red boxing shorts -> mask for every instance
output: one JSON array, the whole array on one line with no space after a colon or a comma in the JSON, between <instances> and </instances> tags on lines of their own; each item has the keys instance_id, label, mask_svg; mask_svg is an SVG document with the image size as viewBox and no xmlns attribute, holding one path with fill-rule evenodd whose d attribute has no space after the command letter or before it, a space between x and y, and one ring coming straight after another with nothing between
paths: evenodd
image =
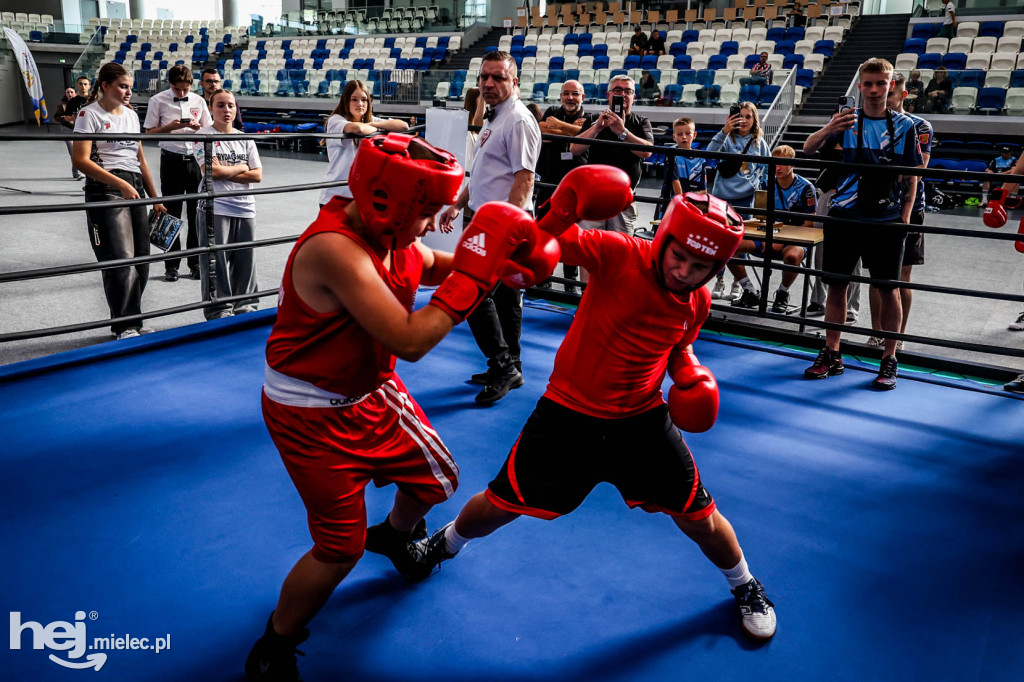
<instances>
[{"instance_id":1,"label":"red boxing shorts","mask_svg":"<svg viewBox=\"0 0 1024 682\"><path fill-rule=\"evenodd\" d=\"M265 424L306 507L309 527L314 543L313 556L324 563L339 563L359 560L364 550L366 522L364 488L371 480L378 488L394 482L403 493L425 504L435 504L447 500L457 488L459 471L451 455L419 406L412 398L396 374L375 391L349 404L335 407L297 407L276 402L263 393L262 402Z\"/></svg>"}]
</instances>

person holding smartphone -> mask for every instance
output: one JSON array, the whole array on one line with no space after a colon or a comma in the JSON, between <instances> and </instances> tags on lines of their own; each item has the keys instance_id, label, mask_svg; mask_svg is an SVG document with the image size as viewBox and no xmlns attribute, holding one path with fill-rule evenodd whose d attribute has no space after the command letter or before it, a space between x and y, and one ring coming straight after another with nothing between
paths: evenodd
<instances>
[{"instance_id":1,"label":"person holding smartphone","mask_svg":"<svg viewBox=\"0 0 1024 682\"><path fill-rule=\"evenodd\" d=\"M646 117L631 112L636 95L634 80L628 76L619 74L613 77L609 84L607 94L609 107L597 115L588 116L576 138L623 142L633 145L653 146L654 138L651 123ZM631 187L635 190L640 180L643 160L651 156L654 151L638 150L621 145L572 143L569 151L575 156L588 154L588 164L599 164L612 166L626 172L630 178ZM581 229L597 229L613 231L632 236L637 216L635 203L631 203L619 215L603 221L579 221Z\"/></svg>"},{"instance_id":2,"label":"person holding smartphone","mask_svg":"<svg viewBox=\"0 0 1024 682\"><path fill-rule=\"evenodd\" d=\"M201 128L211 126L213 121L206 103L201 95L191 92L193 75L189 67L179 64L168 69L167 77L170 88L153 95L149 100L144 126L146 133L195 134ZM193 142L160 141L160 172L161 192L167 197L198 192L202 175L194 154L195 146ZM197 248L199 244L197 228L197 199L184 202L188 225L186 241L186 248ZM172 282L179 280L180 258L164 261L165 281ZM188 256L189 276L193 279L200 280L199 256ZM182 218L182 201L167 201L168 212L177 218ZM178 236L167 251L181 251L181 242Z\"/></svg>"},{"instance_id":3,"label":"person holding smartphone","mask_svg":"<svg viewBox=\"0 0 1024 682\"><path fill-rule=\"evenodd\" d=\"M857 221L856 225L828 223L824 226L823 269L828 274L821 279L828 285L825 320L841 326L846 319L848 279L860 258L873 279L885 281L874 285L879 292L881 330L896 333L901 328L902 308L897 283L900 278L907 226L911 221L919 176L904 176L884 170L884 166L925 167L914 120L905 114L888 108L887 98L894 85L892 64L885 59L871 58L859 67L858 86L863 102L862 109L842 110L821 129L807 137L803 150L808 156L823 148L841 146L843 163L872 164L870 173L852 168L842 173L830 202L828 216ZM841 331L827 329L825 346L803 374L808 379L825 379L845 372L840 351ZM872 386L880 390L892 390L897 384L896 338L886 338L879 373Z\"/></svg>"},{"instance_id":4,"label":"person holding smartphone","mask_svg":"<svg viewBox=\"0 0 1024 682\"><path fill-rule=\"evenodd\" d=\"M722 129L712 139L707 148L708 151L771 157L771 151L763 136L756 104L749 102L743 102L730 108L728 119ZM711 194L727 201L743 216L750 217L741 208L753 206L756 190L761 189L766 177L767 165L738 159L718 160ZM752 299L756 299L758 293L748 281L746 288L735 281L728 297L735 303L749 306ZM712 291L713 298L725 299L724 271L719 273Z\"/></svg>"}]
</instances>

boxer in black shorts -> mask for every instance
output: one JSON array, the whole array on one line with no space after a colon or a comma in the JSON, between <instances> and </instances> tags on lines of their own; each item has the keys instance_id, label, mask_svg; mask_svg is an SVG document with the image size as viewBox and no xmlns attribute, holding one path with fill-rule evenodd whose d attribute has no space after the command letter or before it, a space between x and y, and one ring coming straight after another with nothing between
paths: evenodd
<instances>
[{"instance_id":1,"label":"boxer in black shorts","mask_svg":"<svg viewBox=\"0 0 1024 682\"><path fill-rule=\"evenodd\" d=\"M523 515L549 520L573 512L599 482L614 484L629 507L668 515L679 530L692 539L729 582L745 633L758 640L770 639L776 633L776 612L761 583L751 574L734 530L702 485L695 463L677 428L696 433L711 428L717 415L719 396L713 374L698 362L691 347L710 309L711 294L705 286L735 252L743 236L742 220L719 198L693 193L673 197L653 243L610 231L582 230L574 225L559 235L563 262L584 267L591 275L573 322L557 354L549 383L497 476L484 491L471 498L453 522L414 545L423 578L442 562L455 556L470 539L483 537ZM552 197L550 216L567 214L564 197L610 192L617 173L628 192L629 176L609 166L593 165L570 171ZM665 400L661 389L667 373L673 383Z\"/></svg>"}]
</instances>

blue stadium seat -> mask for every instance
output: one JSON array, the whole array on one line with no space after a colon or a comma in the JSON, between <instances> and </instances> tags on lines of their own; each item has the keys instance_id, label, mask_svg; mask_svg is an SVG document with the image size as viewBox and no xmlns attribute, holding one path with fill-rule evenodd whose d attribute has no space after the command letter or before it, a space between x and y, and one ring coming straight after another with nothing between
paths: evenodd
<instances>
[{"instance_id":1,"label":"blue stadium seat","mask_svg":"<svg viewBox=\"0 0 1024 682\"><path fill-rule=\"evenodd\" d=\"M766 40L772 41L777 43L786 39L786 29L782 27L773 27L767 30Z\"/></svg>"},{"instance_id":2,"label":"blue stadium seat","mask_svg":"<svg viewBox=\"0 0 1024 682\"><path fill-rule=\"evenodd\" d=\"M679 70L680 69L690 69L692 61L692 59L690 55L681 54L674 57L672 68Z\"/></svg>"},{"instance_id":3,"label":"blue stadium seat","mask_svg":"<svg viewBox=\"0 0 1024 682\"><path fill-rule=\"evenodd\" d=\"M942 59L942 66L945 66L949 71L958 70L963 70L966 66L967 55L964 53L946 53ZM917 68L921 68L919 63Z\"/></svg>"},{"instance_id":4,"label":"blue stadium seat","mask_svg":"<svg viewBox=\"0 0 1024 682\"><path fill-rule=\"evenodd\" d=\"M581 43L577 45L578 49L577 56L582 57L589 56L593 56L593 49L591 45L585 43ZM529 48L528 46L527 50L528 52Z\"/></svg>"},{"instance_id":5,"label":"blue stadium seat","mask_svg":"<svg viewBox=\"0 0 1024 682\"><path fill-rule=\"evenodd\" d=\"M725 69L727 66L728 56L721 54L711 55L708 62L708 69L714 70Z\"/></svg>"},{"instance_id":6,"label":"blue stadium seat","mask_svg":"<svg viewBox=\"0 0 1024 682\"><path fill-rule=\"evenodd\" d=\"M815 42L813 49L813 53L823 55L827 58L831 58L833 56L835 48L835 43L831 40L820 40Z\"/></svg>"},{"instance_id":7,"label":"blue stadium seat","mask_svg":"<svg viewBox=\"0 0 1024 682\"><path fill-rule=\"evenodd\" d=\"M802 27L791 27L785 30L785 40L794 42L805 39L805 29Z\"/></svg>"},{"instance_id":8,"label":"blue stadium seat","mask_svg":"<svg viewBox=\"0 0 1024 682\"><path fill-rule=\"evenodd\" d=\"M917 66L918 69L936 69L941 65L942 59L942 55L938 53L924 53L919 55Z\"/></svg>"},{"instance_id":9,"label":"blue stadium seat","mask_svg":"<svg viewBox=\"0 0 1024 682\"><path fill-rule=\"evenodd\" d=\"M993 37L998 38L1002 37L1004 28L1004 22L1000 21L985 21L980 24L978 36L981 37Z\"/></svg>"},{"instance_id":10,"label":"blue stadium seat","mask_svg":"<svg viewBox=\"0 0 1024 682\"><path fill-rule=\"evenodd\" d=\"M760 97L761 90L761 86L752 84L745 85L742 85L740 89L739 100L747 102L757 103Z\"/></svg>"},{"instance_id":11,"label":"blue stadium seat","mask_svg":"<svg viewBox=\"0 0 1024 682\"><path fill-rule=\"evenodd\" d=\"M917 39L926 40L936 35L942 24L938 22L932 22L928 23L921 23L915 24L912 30L912 38Z\"/></svg>"},{"instance_id":12,"label":"blue stadium seat","mask_svg":"<svg viewBox=\"0 0 1024 682\"><path fill-rule=\"evenodd\" d=\"M670 102L677 102L681 100L682 90L682 86L678 84L668 84L663 90L663 97Z\"/></svg>"},{"instance_id":13,"label":"blue stadium seat","mask_svg":"<svg viewBox=\"0 0 1024 682\"><path fill-rule=\"evenodd\" d=\"M599 56L607 56L608 47L607 44L598 44L592 45L592 53L595 58Z\"/></svg>"},{"instance_id":14,"label":"blue stadium seat","mask_svg":"<svg viewBox=\"0 0 1024 682\"><path fill-rule=\"evenodd\" d=\"M805 69L801 68L797 70L797 74L795 84L802 87L809 88L813 87L814 77L814 71L810 69Z\"/></svg>"},{"instance_id":15,"label":"blue stadium seat","mask_svg":"<svg viewBox=\"0 0 1024 682\"><path fill-rule=\"evenodd\" d=\"M779 85L764 85L761 89L758 101L758 106L763 107L769 106L774 100L781 88Z\"/></svg>"},{"instance_id":16,"label":"blue stadium seat","mask_svg":"<svg viewBox=\"0 0 1024 682\"><path fill-rule=\"evenodd\" d=\"M1015 69L1011 74L1009 86L1012 87L1024 87L1024 69Z\"/></svg>"},{"instance_id":17,"label":"blue stadium seat","mask_svg":"<svg viewBox=\"0 0 1024 682\"><path fill-rule=\"evenodd\" d=\"M640 68L641 58L639 55L630 55L625 58L624 66L627 70L632 69Z\"/></svg>"},{"instance_id":18,"label":"blue stadium seat","mask_svg":"<svg viewBox=\"0 0 1024 682\"><path fill-rule=\"evenodd\" d=\"M640 58L639 68L644 69L651 69L657 67L657 63L658 57L654 55L646 55ZM626 66L626 68L634 68L632 67Z\"/></svg>"},{"instance_id":19,"label":"blue stadium seat","mask_svg":"<svg viewBox=\"0 0 1024 682\"><path fill-rule=\"evenodd\" d=\"M599 87L596 83L588 82L583 84L585 97L589 101L593 101L600 97Z\"/></svg>"},{"instance_id":20,"label":"blue stadium seat","mask_svg":"<svg viewBox=\"0 0 1024 682\"><path fill-rule=\"evenodd\" d=\"M681 86L688 84L692 84L696 82L696 71L692 69L679 69L677 72L677 84Z\"/></svg>"},{"instance_id":21,"label":"blue stadium seat","mask_svg":"<svg viewBox=\"0 0 1024 682\"><path fill-rule=\"evenodd\" d=\"M525 35L521 34L517 34L512 36L511 45L525 45ZM424 43L425 46L425 40Z\"/></svg>"},{"instance_id":22,"label":"blue stadium seat","mask_svg":"<svg viewBox=\"0 0 1024 682\"><path fill-rule=\"evenodd\" d=\"M717 85L711 85L710 87L702 88L697 94L698 103L707 106L716 106L720 99L721 90L721 86Z\"/></svg>"},{"instance_id":23,"label":"blue stadium seat","mask_svg":"<svg viewBox=\"0 0 1024 682\"><path fill-rule=\"evenodd\" d=\"M776 42L775 53L784 55L793 54L795 51L795 42L793 41L784 40Z\"/></svg>"},{"instance_id":24,"label":"blue stadium seat","mask_svg":"<svg viewBox=\"0 0 1024 682\"><path fill-rule=\"evenodd\" d=\"M804 55L798 54L792 54L786 56L784 60L783 67L785 69L799 69L803 67L804 61Z\"/></svg>"},{"instance_id":25,"label":"blue stadium seat","mask_svg":"<svg viewBox=\"0 0 1024 682\"><path fill-rule=\"evenodd\" d=\"M573 80L579 80L580 76L580 69L568 69L564 71L565 75L566 81ZM654 72L652 69L652 73Z\"/></svg>"},{"instance_id":26,"label":"blue stadium seat","mask_svg":"<svg viewBox=\"0 0 1024 682\"><path fill-rule=\"evenodd\" d=\"M712 69L703 69L696 72L696 83L704 87L708 87L714 83L715 73Z\"/></svg>"},{"instance_id":27,"label":"blue stadium seat","mask_svg":"<svg viewBox=\"0 0 1024 682\"><path fill-rule=\"evenodd\" d=\"M686 43L680 42L673 42L669 47L669 54L673 56L686 55Z\"/></svg>"},{"instance_id":28,"label":"blue stadium seat","mask_svg":"<svg viewBox=\"0 0 1024 682\"><path fill-rule=\"evenodd\" d=\"M903 48L903 53L912 53L920 55L924 53L926 48L926 39L914 37L905 41Z\"/></svg>"},{"instance_id":29,"label":"blue stadium seat","mask_svg":"<svg viewBox=\"0 0 1024 682\"><path fill-rule=\"evenodd\" d=\"M699 32L693 29L689 29L682 32L681 40L685 43L694 42L699 40Z\"/></svg>"},{"instance_id":30,"label":"blue stadium seat","mask_svg":"<svg viewBox=\"0 0 1024 682\"><path fill-rule=\"evenodd\" d=\"M956 80L955 87L966 87L983 88L985 77L985 71L974 69L960 72L959 76ZM950 74L951 78L956 74Z\"/></svg>"},{"instance_id":31,"label":"blue stadium seat","mask_svg":"<svg viewBox=\"0 0 1024 682\"><path fill-rule=\"evenodd\" d=\"M548 69L564 69L564 58L560 56L550 58L548 65Z\"/></svg>"},{"instance_id":32,"label":"blue stadium seat","mask_svg":"<svg viewBox=\"0 0 1024 682\"><path fill-rule=\"evenodd\" d=\"M609 66L609 59L606 55L594 56L594 69L607 69Z\"/></svg>"},{"instance_id":33,"label":"blue stadium seat","mask_svg":"<svg viewBox=\"0 0 1024 682\"><path fill-rule=\"evenodd\" d=\"M574 45L578 44L579 38L578 34L574 33L568 33L563 36L563 45ZM515 38L513 38L513 45L515 42Z\"/></svg>"},{"instance_id":34,"label":"blue stadium seat","mask_svg":"<svg viewBox=\"0 0 1024 682\"><path fill-rule=\"evenodd\" d=\"M548 83L563 83L567 80L566 77L565 71L561 69L550 69L548 76Z\"/></svg>"},{"instance_id":35,"label":"blue stadium seat","mask_svg":"<svg viewBox=\"0 0 1024 682\"><path fill-rule=\"evenodd\" d=\"M541 83L539 82L534 84L533 90L531 98L535 101L542 101L546 98L548 86L547 82Z\"/></svg>"},{"instance_id":36,"label":"blue stadium seat","mask_svg":"<svg viewBox=\"0 0 1024 682\"><path fill-rule=\"evenodd\" d=\"M1001 112L1005 105L1006 90L1004 88L990 87L984 87L979 89L976 104L976 111L988 111Z\"/></svg>"}]
</instances>

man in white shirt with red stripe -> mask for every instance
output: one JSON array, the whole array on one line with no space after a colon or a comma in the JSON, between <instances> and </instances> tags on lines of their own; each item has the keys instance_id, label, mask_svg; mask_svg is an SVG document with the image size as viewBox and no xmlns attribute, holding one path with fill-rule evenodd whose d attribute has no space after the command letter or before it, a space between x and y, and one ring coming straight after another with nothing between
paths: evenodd
<instances>
[{"instance_id":1,"label":"man in white shirt with red stripe","mask_svg":"<svg viewBox=\"0 0 1024 682\"><path fill-rule=\"evenodd\" d=\"M451 232L453 219L466 207L474 211L488 201L505 201L528 211L533 210L532 193L535 172L541 151L541 133L536 119L516 93L518 82L516 64L510 54L498 51L486 54L481 65L479 87L488 108L473 157L469 181L456 202L440 216L439 225L443 232ZM478 403L489 404L501 399L512 389L523 386L520 339L522 311L521 291L499 284L468 319L475 340L488 361L488 371L471 376L472 382L484 384L484 389L475 397Z\"/></svg>"},{"instance_id":2,"label":"man in white shirt with red stripe","mask_svg":"<svg viewBox=\"0 0 1024 682\"><path fill-rule=\"evenodd\" d=\"M201 128L213 125L213 121L206 103L201 95L191 92L193 77L191 70L183 65L175 65L168 70L168 81L171 87L150 98L144 125L147 133L171 133L194 134ZM194 156L194 142L161 141L160 176L162 195L169 197L177 195L194 193L198 191L202 177L200 168ZM185 201L188 226L186 247L191 249L199 246L196 218L197 200ZM179 278L180 259L165 260L165 280L174 282ZM191 277L198 280L200 276L198 256L188 256L187 261ZM169 213L181 219L182 201L168 201L166 205ZM169 251L181 251L180 239L176 238Z\"/></svg>"}]
</instances>

